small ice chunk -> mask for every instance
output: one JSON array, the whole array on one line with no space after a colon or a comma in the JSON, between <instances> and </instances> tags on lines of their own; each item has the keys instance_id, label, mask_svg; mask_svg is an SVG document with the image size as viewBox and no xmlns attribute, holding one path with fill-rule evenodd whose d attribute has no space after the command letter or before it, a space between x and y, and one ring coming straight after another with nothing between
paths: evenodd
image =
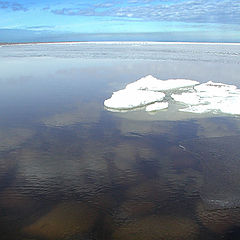
<instances>
[{"instance_id":1,"label":"small ice chunk","mask_svg":"<svg viewBox=\"0 0 240 240\"><path fill-rule=\"evenodd\" d=\"M193 86L197 84L199 84L199 82L191 80L183 79L178 79L160 80L150 75L147 76L142 78L134 82L127 85L126 88L127 89L150 90L148 91L163 91L181 88Z\"/></svg>"},{"instance_id":2,"label":"small ice chunk","mask_svg":"<svg viewBox=\"0 0 240 240\"><path fill-rule=\"evenodd\" d=\"M145 107L147 108L145 110L148 112L152 111L156 111L168 108L168 103L166 102L158 102L154 103Z\"/></svg>"},{"instance_id":3,"label":"small ice chunk","mask_svg":"<svg viewBox=\"0 0 240 240\"><path fill-rule=\"evenodd\" d=\"M112 97L104 101L104 103L105 107L115 109L120 109L118 110L125 109L130 109L139 107L144 106L148 104L163 100L165 96L165 94L161 92L156 92L140 90L130 89L124 89L113 93Z\"/></svg>"}]
</instances>

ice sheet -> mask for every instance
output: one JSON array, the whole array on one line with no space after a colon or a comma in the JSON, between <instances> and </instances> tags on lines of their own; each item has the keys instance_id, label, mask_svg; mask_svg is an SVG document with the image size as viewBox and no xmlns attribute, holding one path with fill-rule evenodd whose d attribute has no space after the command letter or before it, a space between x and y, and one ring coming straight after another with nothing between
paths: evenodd
<instances>
[{"instance_id":1,"label":"ice sheet","mask_svg":"<svg viewBox=\"0 0 240 240\"><path fill-rule=\"evenodd\" d=\"M209 105L200 105L196 106L190 106L186 108L180 109L178 110L184 112L196 113L200 114L202 113L206 113L211 111L213 110L209 108Z\"/></svg>"},{"instance_id":2,"label":"ice sheet","mask_svg":"<svg viewBox=\"0 0 240 240\"><path fill-rule=\"evenodd\" d=\"M129 89L124 89L113 93L112 97L104 101L104 103L105 107L113 109L120 109L118 110L126 109L130 109L139 107L144 106L148 104L163 100L166 94L159 92L145 91L141 90Z\"/></svg>"},{"instance_id":3,"label":"ice sheet","mask_svg":"<svg viewBox=\"0 0 240 240\"><path fill-rule=\"evenodd\" d=\"M215 83L211 81L209 81L209 82L198 85L194 87L194 88L200 95L208 97L207 96L213 97L218 96L222 97L225 96L227 96L230 92L234 92L237 88L237 87L233 85L229 85L221 83Z\"/></svg>"},{"instance_id":4,"label":"ice sheet","mask_svg":"<svg viewBox=\"0 0 240 240\"><path fill-rule=\"evenodd\" d=\"M184 79L178 79L160 80L150 75L147 76L142 78L134 82L127 85L126 88L127 89L150 90L148 91L163 91L180 88L193 86L199 83L196 81Z\"/></svg>"},{"instance_id":5,"label":"ice sheet","mask_svg":"<svg viewBox=\"0 0 240 240\"><path fill-rule=\"evenodd\" d=\"M182 102L186 104L194 105L196 104L200 104L202 103L200 97L201 96L199 96L194 92L190 93L188 92L184 92L186 93L178 94L172 94L171 96L175 101Z\"/></svg>"},{"instance_id":6,"label":"ice sheet","mask_svg":"<svg viewBox=\"0 0 240 240\"><path fill-rule=\"evenodd\" d=\"M167 109L168 107L168 103L166 102L158 102L151 104L145 107L147 108L145 109L147 112L156 111L164 109Z\"/></svg>"},{"instance_id":7,"label":"ice sheet","mask_svg":"<svg viewBox=\"0 0 240 240\"><path fill-rule=\"evenodd\" d=\"M111 109L123 110L126 109L131 109L144 106L153 103L162 101L166 95L161 91L164 91L181 88L193 86L199 83L196 81L184 79L171 79L164 81L156 78L150 75L147 76L142 78L134 82L127 85L126 88L113 93L111 98L104 101L104 106ZM159 103L156 105L147 107L145 111L154 111L169 107L167 103Z\"/></svg>"},{"instance_id":8,"label":"ice sheet","mask_svg":"<svg viewBox=\"0 0 240 240\"><path fill-rule=\"evenodd\" d=\"M155 111L168 108L169 104L177 104L177 102L186 105L177 109L182 112L196 113L198 114L210 112L216 114L225 114L240 115L240 91L236 86L220 83L215 83L211 81L201 84L196 81L184 79L178 79L160 80L150 75L149 75L127 85L125 89L113 93L112 97L104 101L105 107L117 110L127 110L148 105L145 110L148 112L151 111Z\"/></svg>"},{"instance_id":9,"label":"ice sheet","mask_svg":"<svg viewBox=\"0 0 240 240\"><path fill-rule=\"evenodd\" d=\"M171 96L174 100L188 105L186 108L178 109L181 111L195 113L203 113L208 112L219 113L223 113L236 115L240 115L240 92L235 85L229 85L221 83L215 83L209 80L209 82L197 85L193 87L193 92L185 92L178 94L172 94Z\"/></svg>"}]
</instances>

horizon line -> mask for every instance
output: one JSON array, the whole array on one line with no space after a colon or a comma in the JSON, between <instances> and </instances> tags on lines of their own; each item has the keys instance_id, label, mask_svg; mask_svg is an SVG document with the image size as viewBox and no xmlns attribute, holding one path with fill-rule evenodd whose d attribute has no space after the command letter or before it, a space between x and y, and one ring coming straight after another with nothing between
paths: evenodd
<instances>
[{"instance_id":1,"label":"horizon line","mask_svg":"<svg viewBox=\"0 0 240 240\"><path fill-rule=\"evenodd\" d=\"M228 42L204 41L153 41L147 40L149 41L133 40L135 41L124 40L118 41L120 40L114 40L94 41L88 40L90 41L40 41L12 42L0 42L1 47L2 46L5 45L18 45L43 44L71 44L90 43L106 43L104 44L113 43L138 43L166 44L210 44L215 45L213 44L232 45L240 45L240 42Z\"/></svg>"}]
</instances>

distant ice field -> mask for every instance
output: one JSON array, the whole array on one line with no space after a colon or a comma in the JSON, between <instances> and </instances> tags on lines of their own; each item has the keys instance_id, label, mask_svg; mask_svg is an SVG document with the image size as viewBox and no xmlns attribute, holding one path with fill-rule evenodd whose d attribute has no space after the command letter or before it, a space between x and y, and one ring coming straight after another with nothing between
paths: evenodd
<instances>
[{"instance_id":1,"label":"distant ice field","mask_svg":"<svg viewBox=\"0 0 240 240\"><path fill-rule=\"evenodd\" d=\"M240 56L240 44L236 43L185 43L163 42L68 42L62 43L41 43L27 44L3 45L1 49L1 56L8 57L57 57L66 58L113 59L131 59L154 60L174 60L189 61L187 60L196 61L201 61L234 62L239 64L240 60L236 57Z\"/></svg>"}]
</instances>

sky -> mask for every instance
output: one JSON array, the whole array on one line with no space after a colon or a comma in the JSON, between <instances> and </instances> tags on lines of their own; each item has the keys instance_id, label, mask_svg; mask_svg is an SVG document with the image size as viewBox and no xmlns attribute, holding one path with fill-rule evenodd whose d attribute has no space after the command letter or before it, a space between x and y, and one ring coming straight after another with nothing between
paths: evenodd
<instances>
[{"instance_id":1,"label":"sky","mask_svg":"<svg viewBox=\"0 0 240 240\"><path fill-rule=\"evenodd\" d=\"M136 41L157 41L224 42L240 42L240 0L79 0L43 0L39 1L31 0L0 0L0 42L24 42L67 41L104 41L108 40L113 41L117 40Z\"/></svg>"}]
</instances>

